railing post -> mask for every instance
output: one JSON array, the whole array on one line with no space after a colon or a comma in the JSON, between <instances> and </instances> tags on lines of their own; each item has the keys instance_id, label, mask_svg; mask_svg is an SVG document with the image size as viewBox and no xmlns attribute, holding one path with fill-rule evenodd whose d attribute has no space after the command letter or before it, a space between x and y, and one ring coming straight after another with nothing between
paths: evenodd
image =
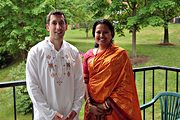
<instances>
[{"instance_id":1,"label":"railing post","mask_svg":"<svg viewBox=\"0 0 180 120\"><path fill-rule=\"evenodd\" d=\"M168 74L168 70L166 68L165 73L165 91L167 91L167 82Z\"/></svg>"},{"instance_id":2,"label":"railing post","mask_svg":"<svg viewBox=\"0 0 180 120\"><path fill-rule=\"evenodd\" d=\"M178 94L179 89L178 91L178 82L179 78L178 73L180 72L176 72L176 91Z\"/></svg>"},{"instance_id":3,"label":"railing post","mask_svg":"<svg viewBox=\"0 0 180 120\"><path fill-rule=\"evenodd\" d=\"M155 70L153 68L152 73L152 98L154 98L154 82L155 78L154 80L155 76ZM152 107L152 111L153 115L152 113L152 119L154 120L154 104Z\"/></svg>"},{"instance_id":4,"label":"railing post","mask_svg":"<svg viewBox=\"0 0 180 120\"><path fill-rule=\"evenodd\" d=\"M15 86L13 86L13 97L14 101L13 99L14 103L14 120L16 120L17 116L16 111L16 97Z\"/></svg>"},{"instance_id":5,"label":"railing post","mask_svg":"<svg viewBox=\"0 0 180 120\"><path fill-rule=\"evenodd\" d=\"M145 84L146 86L145 82L145 78L146 74L145 76L145 69L143 72L143 104L145 104L145 93L146 89L145 91ZM143 112L143 119L145 120L145 109Z\"/></svg>"}]
</instances>

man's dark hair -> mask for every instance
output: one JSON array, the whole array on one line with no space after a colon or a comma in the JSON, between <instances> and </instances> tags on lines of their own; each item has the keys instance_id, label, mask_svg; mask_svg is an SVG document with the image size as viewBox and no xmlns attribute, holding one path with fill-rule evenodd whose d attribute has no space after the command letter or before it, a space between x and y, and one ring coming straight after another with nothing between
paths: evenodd
<instances>
[{"instance_id":1,"label":"man's dark hair","mask_svg":"<svg viewBox=\"0 0 180 120\"><path fill-rule=\"evenodd\" d=\"M64 13L59 10L53 10L47 15L46 20L46 24L48 24L50 20L51 15L63 15L64 17L65 22L67 25L67 21Z\"/></svg>"}]
</instances>

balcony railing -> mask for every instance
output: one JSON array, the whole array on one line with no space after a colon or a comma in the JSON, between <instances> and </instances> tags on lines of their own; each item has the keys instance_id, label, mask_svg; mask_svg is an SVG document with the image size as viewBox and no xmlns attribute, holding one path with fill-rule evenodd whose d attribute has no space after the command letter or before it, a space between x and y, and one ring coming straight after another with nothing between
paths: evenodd
<instances>
[{"instance_id":1,"label":"balcony railing","mask_svg":"<svg viewBox=\"0 0 180 120\"><path fill-rule=\"evenodd\" d=\"M179 83L179 76L180 68L169 67L165 66L152 66L150 67L135 68L133 69L134 73L134 77L137 82L138 80L138 83L142 82L141 88L137 86L138 91L139 89L138 95L141 102L140 103L141 105L146 103L147 102L147 96L151 100L158 92L167 91L177 92L178 93L180 88ZM149 117L151 113L151 116L152 120L156 119L155 118L155 113L154 104L152 107L152 112L148 113L148 115ZM146 110L143 110L142 113L143 120L146 120ZM151 94L151 97L149 97L149 94ZM140 72L142 74L137 74ZM142 93L141 97L140 94L140 93ZM160 76L162 77L159 77ZM149 84L146 84L147 83ZM139 90L140 89L142 90Z\"/></svg>"},{"instance_id":2,"label":"balcony railing","mask_svg":"<svg viewBox=\"0 0 180 120\"><path fill-rule=\"evenodd\" d=\"M26 84L25 80L18 80L20 81L16 81L4 82L0 83L0 88L5 88L12 87L13 91L13 102L14 110L13 108L14 112L14 120L18 119L17 118L16 102L16 87L19 86L25 86ZM33 118L33 113L32 115L32 120Z\"/></svg>"},{"instance_id":3,"label":"balcony railing","mask_svg":"<svg viewBox=\"0 0 180 120\"><path fill-rule=\"evenodd\" d=\"M140 104L145 104L147 101L147 94L151 93L151 98L153 98L156 94L157 92L164 91L173 91L178 93L180 88L179 83L179 76L180 68L169 67L163 66L152 66L148 67L136 68L133 69L136 82L140 83L142 80L142 85L137 85L138 93L140 101ZM26 84L25 80L22 80L18 81L4 82L0 83L0 88L5 88L12 87L13 89L13 95L14 113L14 120L18 119L17 118L16 101L16 87L19 86L25 86ZM163 83L163 86L164 88L158 91L159 90L156 90L155 86L157 86L155 81L157 81L156 78L158 79L158 77L163 75L164 76L160 78L160 83ZM144 109L142 112L143 119L145 120L146 118L146 112ZM152 106L152 119L154 120L154 106ZM169 80L169 76L174 76L174 75L171 74L175 74L175 77L174 78ZM173 88L169 86L175 86L175 88L171 89ZM146 84L147 82L152 84ZM151 89L146 89L147 87ZM33 118L33 113L32 115L32 120ZM161 79L164 78L163 80ZM169 82L170 80L170 84ZM142 92L141 90L142 88ZM140 94L141 92L141 96ZM158 86L159 88L159 85Z\"/></svg>"}]
</instances>

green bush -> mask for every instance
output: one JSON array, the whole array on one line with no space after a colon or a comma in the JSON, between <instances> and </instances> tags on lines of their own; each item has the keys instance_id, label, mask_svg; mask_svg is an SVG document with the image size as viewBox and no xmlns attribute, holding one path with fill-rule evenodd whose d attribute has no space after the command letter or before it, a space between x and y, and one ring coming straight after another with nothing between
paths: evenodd
<instances>
[{"instance_id":1,"label":"green bush","mask_svg":"<svg viewBox=\"0 0 180 120\"><path fill-rule=\"evenodd\" d=\"M16 92L18 93L16 93L17 97L17 111L23 114L24 115L28 113L31 113L32 111L32 103L27 91L26 87L24 86L22 86L18 88Z\"/></svg>"},{"instance_id":2,"label":"green bush","mask_svg":"<svg viewBox=\"0 0 180 120\"><path fill-rule=\"evenodd\" d=\"M7 51L3 52L1 50L0 55L0 68L3 68L9 65L13 60L13 56L8 53Z\"/></svg>"}]
</instances>

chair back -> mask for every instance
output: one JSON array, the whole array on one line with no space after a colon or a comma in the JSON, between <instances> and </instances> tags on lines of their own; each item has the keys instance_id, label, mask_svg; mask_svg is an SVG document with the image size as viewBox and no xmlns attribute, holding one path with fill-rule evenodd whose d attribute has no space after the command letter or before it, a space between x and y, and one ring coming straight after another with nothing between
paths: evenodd
<instances>
[{"instance_id":1,"label":"chair back","mask_svg":"<svg viewBox=\"0 0 180 120\"><path fill-rule=\"evenodd\" d=\"M156 97L159 98L161 110L161 119L164 120L180 120L180 94L171 92L163 92L159 93Z\"/></svg>"}]
</instances>

